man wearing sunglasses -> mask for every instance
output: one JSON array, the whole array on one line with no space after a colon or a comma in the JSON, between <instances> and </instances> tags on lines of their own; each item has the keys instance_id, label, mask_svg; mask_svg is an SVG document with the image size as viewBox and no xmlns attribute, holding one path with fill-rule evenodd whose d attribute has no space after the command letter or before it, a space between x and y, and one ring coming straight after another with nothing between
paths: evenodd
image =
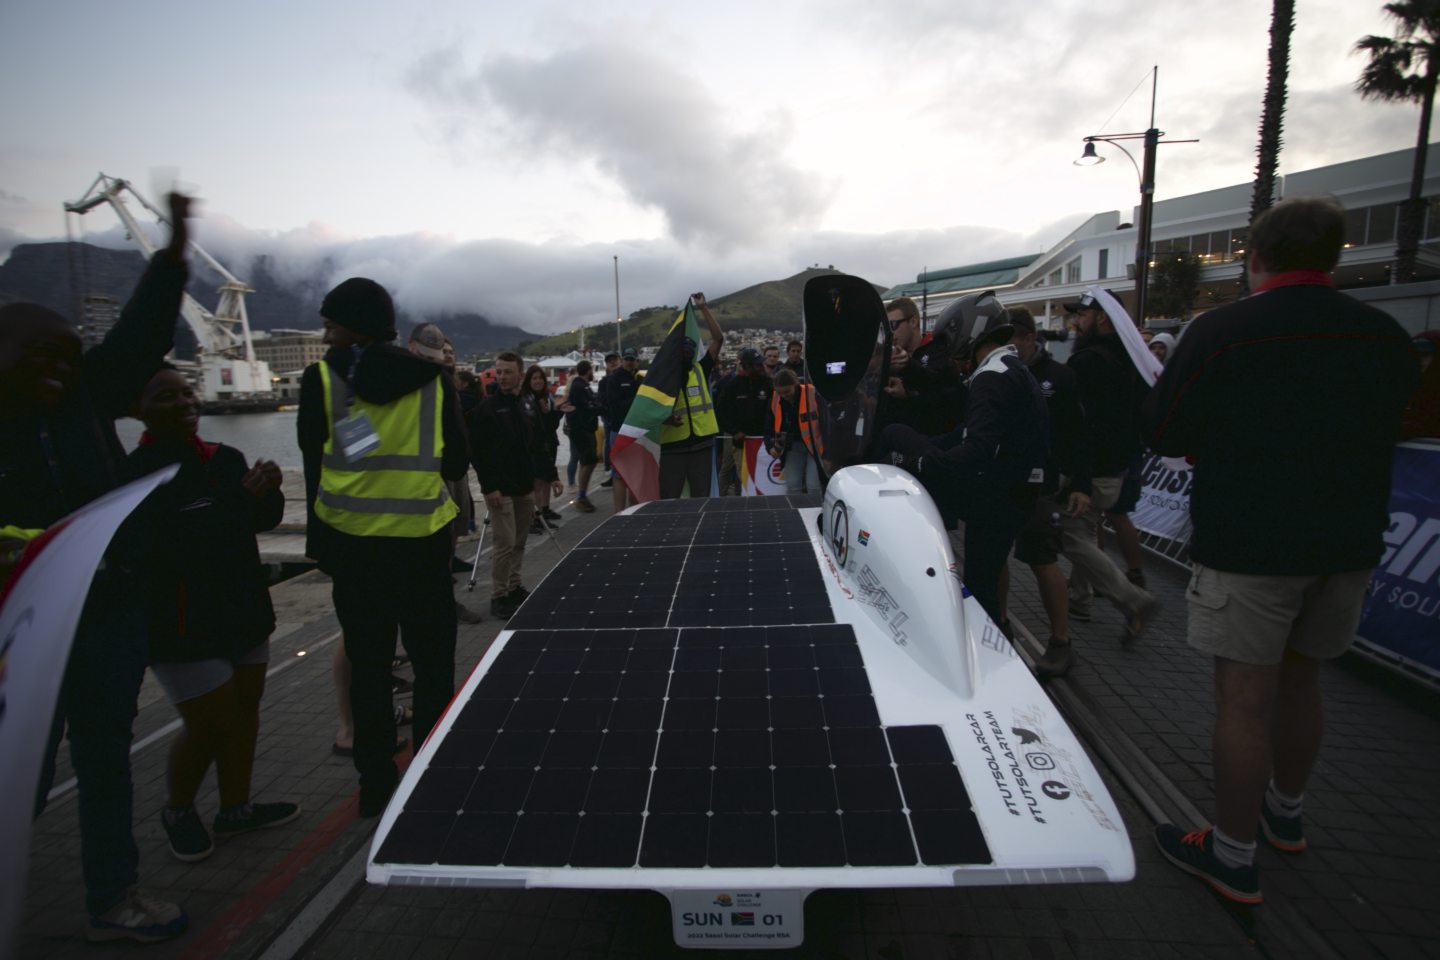
<instances>
[{"instance_id":1,"label":"man wearing sunglasses","mask_svg":"<svg viewBox=\"0 0 1440 960\"><path fill-rule=\"evenodd\" d=\"M883 423L902 423L925 435L938 435L954 429L962 418L964 407L964 387L952 352L923 332L920 308L911 298L903 297L889 303L886 314L892 338L890 369L882 415Z\"/></svg>"}]
</instances>

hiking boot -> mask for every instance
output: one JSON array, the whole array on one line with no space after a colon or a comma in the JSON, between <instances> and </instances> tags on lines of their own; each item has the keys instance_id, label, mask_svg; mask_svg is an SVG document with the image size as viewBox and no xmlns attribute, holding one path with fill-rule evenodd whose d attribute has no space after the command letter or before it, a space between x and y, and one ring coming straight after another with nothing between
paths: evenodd
<instances>
[{"instance_id":1,"label":"hiking boot","mask_svg":"<svg viewBox=\"0 0 1440 960\"><path fill-rule=\"evenodd\" d=\"M1125 630L1124 642L1132 642L1140 638L1147 627L1161 611L1162 605L1159 600L1146 592L1140 604L1130 614L1127 620Z\"/></svg>"},{"instance_id":2,"label":"hiking boot","mask_svg":"<svg viewBox=\"0 0 1440 960\"><path fill-rule=\"evenodd\" d=\"M594 505L585 497L579 497L574 501L574 505L577 510L584 513L593 513L596 509Z\"/></svg>"},{"instance_id":3,"label":"hiking boot","mask_svg":"<svg viewBox=\"0 0 1440 960\"><path fill-rule=\"evenodd\" d=\"M508 595L503 597L493 598L490 605L490 611L492 616L502 621L507 621L516 611L517 605L511 601Z\"/></svg>"},{"instance_id":4,"label":"hiking boot","mask_svg":"<svg viewBox=\"0 0 1440 960\"><path fill-rule=\"evenodd\" d=\"M531 592L522 585L514 588L507 594L505 599L513 604L517 608L527 599Z\"/></svg>"},{"instance_id":5,"label":"hiking boot","mask_svg":"<svg viewBox=\"0 0 1440 960\"><path fill-rule=\"evenodd\" d=\"M138 888L132 887L121 901L100 915L90 916L87 939L93 943L128 939L143 943L157 942L173 938L183 933L188 928L188 917L177 904L153 898L141 893Z\"/></svg>"},{"instance_id":6,"label":"hiking boot","mask_svg":"<svg viewBox=\"0 0 1440 960\"><path fill-rule=\"evenodd\" d=\"M287 802L247 803L239 807L221 811L215 818L212 825L216 836L224 838L291 822L301 814L302 810L298 804Z\"/></svg>"},{"instance_id":7,"label":"hiking boot","mask_svg":"<svg viewBox=\"0 0 1440 960\"><path fill-rule=\"evenodd\" d=\"M1160 824L1155 829L1156 844L1163 856L1173 864L1186 872L1203 880L1217 892L1236 903L1257 905L1263 901L1258 880L1258 868L1253 864L1240 867L1229 867L1222 863L1213 853L1213 827L1187 833L1170 824Z\"/></svg>"},{"instance_id":8,"label":"hiking boot","mask_svg":"<svg viewBox=\"0 0 1440 960\"><path fill-rule=\"evenodd\" d=\"M546 520L551 522L552 524L561 520L562 519L559 513L547 506L540 511L541 516Z\"/></svg>"},{"instance_id":9,"label":"hiking boot","mask_svg":"<svg viewBox=\"0 0 1440 960\"><path fill-rule=\"evenodd\" d=\"M1044 679L1056 678L1065 675L1072 668L1074 660L1073 647L1069 640L1059 641L1052 637L1047 643L1044 654L1036 661L1035 670L1037 677Z\"/></svg>"},{"instance_id":10,"label":"hiking boot","mask_svg":"<svg viewBox=\"0 0 1440 960\"><path fill-rule=\"evenodd\" d=\"M609 477L602 482L598 485L603 488L612 488L614 482L613 477Z\"/></svg>"},{"instance_id":11,"label":"hiking boot","mask_svg":"<svg viewBox=\"0 0 1440 960\"><path fill-rule=\"evenodd\" d=\"M175 858L183 862L198 862L210 856L214 850L213 842L192 806L181 809L167 808L162 811L161 819L169 840L169 847Z\"/></svg>"},{"instance_id":12,"label":"hiking boot","mask_svg":"<svg viewBox=\"0 0 1440 960\"><path fill-rule=\"evenodd\" d=\"M529 531L532 534L544 534L547 528L538 515L532 519Z\"/></svg>"},{"instance_id":13,"label":"hiking boot","mask_svg":"<svg viewBox=\"0 0 1440 960\"><path fill-rule=\"evenodd\" d=\"M1287 817L1281 814L1272 813L1266 805L1262 804L1260 823L1261 832L1272 847L1287 853L1300 853L1307 849L1308 843L1303 834L1302 816Z\"/></svg>"}]
</instances>

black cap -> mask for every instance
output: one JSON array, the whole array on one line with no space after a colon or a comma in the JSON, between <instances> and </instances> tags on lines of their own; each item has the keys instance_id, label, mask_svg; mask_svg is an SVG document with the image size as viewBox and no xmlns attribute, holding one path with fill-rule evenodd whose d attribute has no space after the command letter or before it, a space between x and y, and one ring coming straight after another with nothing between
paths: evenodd
<instances>
[{"instance_id":1,"label":"black cap","mask_svg":"<svg viewBox=\"0 0 1440 960\"><path fill-rule=\"evenodd\" d=\"M629 348L625 348L622 353L622 359L638 359L638 354L635 348L631 347Z\"/></svg>"},{"instance_id":2,"label":"black cap","mask_svg":"<svg viewBox=\"0 0 1440 960\"><path fill-rule=\"evenodd\" d=\"M394 303L384 287L372 280L364 278L350 278L339 284L326 295L320 307L320 315L353 332L383 340L392 340L396 338Z\"/></svg>"},{"instance_id":3,"label":"black cap","mask_svg":"<svg viewBox=\"0 0 1440 960\"><path fill-rule=\"evenodd\" d=\"M604 359L607 363L612 360L617 360L620 358L620 354L614 351L610 351L605 354Z\"/></svg>"},{"instance_id":4,"label":"black cap","mask_svg":"<svg viewBox=\"0 0 1440 960\"><path fill-rule=\"evenodd\" d=\"M738 355L738 360L740 364L755 365L763 365L763 357L756 349L747 347L741 350Z\"/></svg>"},{"instance_id":5,"label":"black cap","mask_svg":"<svg viewBox=\"0 0 1440 960\"><path fill-rule=\"evenodd\" d=\"M1102 303L1087 291L1075 302L1062 303L1062 306L1067 313L1075 313L1087 309L1096 309L1108 313ZM1106 292L1119 303L1119 298L1112 290L1107 289Z\"/></svg>"}]
</instances>

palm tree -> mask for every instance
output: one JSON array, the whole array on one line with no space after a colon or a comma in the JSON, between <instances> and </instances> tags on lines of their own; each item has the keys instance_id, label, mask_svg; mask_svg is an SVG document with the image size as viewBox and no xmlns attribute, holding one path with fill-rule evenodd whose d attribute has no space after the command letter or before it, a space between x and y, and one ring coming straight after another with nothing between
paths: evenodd
<instances>
[{"instance_id":1,"label":"palm tree","mask_svg":"<svg viewBox=\"0 0 1440 960\"><path fill-rule=\"evenodd\" d=\"M1424 221L1425 201L1421 196L1426 165L1429 132L1437 83L1440 78L1440 0L1398 0L1384 5L1383 10L1396 24L1396 38L1369 35L1356 43L1355 51L1368 54L1369 59L1355 87L1363 98L1389 102L1417 102L1422 104L1409 197L1401 206L1397 235L1396 259L1391 278L1393 284L1414 280L1420 236Z\"/></svg>"},{"instance_id":2,"label":"palm tree","mask_svg":"<svg viewBox=\"0 0 1440 960\"><path fill-rule=\"evenodd\" d=\"M1251 223L1274 203L1275 182L1282 139L1282 128L1287 93L1290 40L1294 24L1295 0L1273 0L1270 32L1269 65L1259 130L1258 156L1250 216ZM1249 292L1247 271L1241 269L1241 296Z\"/></svg>"}]
</instances>

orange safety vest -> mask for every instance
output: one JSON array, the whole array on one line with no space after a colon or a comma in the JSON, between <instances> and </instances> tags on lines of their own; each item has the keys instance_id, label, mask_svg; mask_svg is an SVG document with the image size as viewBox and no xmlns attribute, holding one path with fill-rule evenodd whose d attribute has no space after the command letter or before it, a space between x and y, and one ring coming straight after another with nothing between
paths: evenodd
<instances>
[{"instance_id":1,"label":"orange safety vest","mask_svg":"<svg viewBox=\"0 0 1440 960\"><path fill-rule=\"evenodd\" d=\"M798 409L797 420L799 425L800 439L808 452L818 461L824 458L824 442L820 428L818 404L815 389L811 384L803 383L798 385ZM773 431L778 434L783 428L782 402L778 392L772 394L771 411L773 419Z\"/></svg>"}]
</instances>

